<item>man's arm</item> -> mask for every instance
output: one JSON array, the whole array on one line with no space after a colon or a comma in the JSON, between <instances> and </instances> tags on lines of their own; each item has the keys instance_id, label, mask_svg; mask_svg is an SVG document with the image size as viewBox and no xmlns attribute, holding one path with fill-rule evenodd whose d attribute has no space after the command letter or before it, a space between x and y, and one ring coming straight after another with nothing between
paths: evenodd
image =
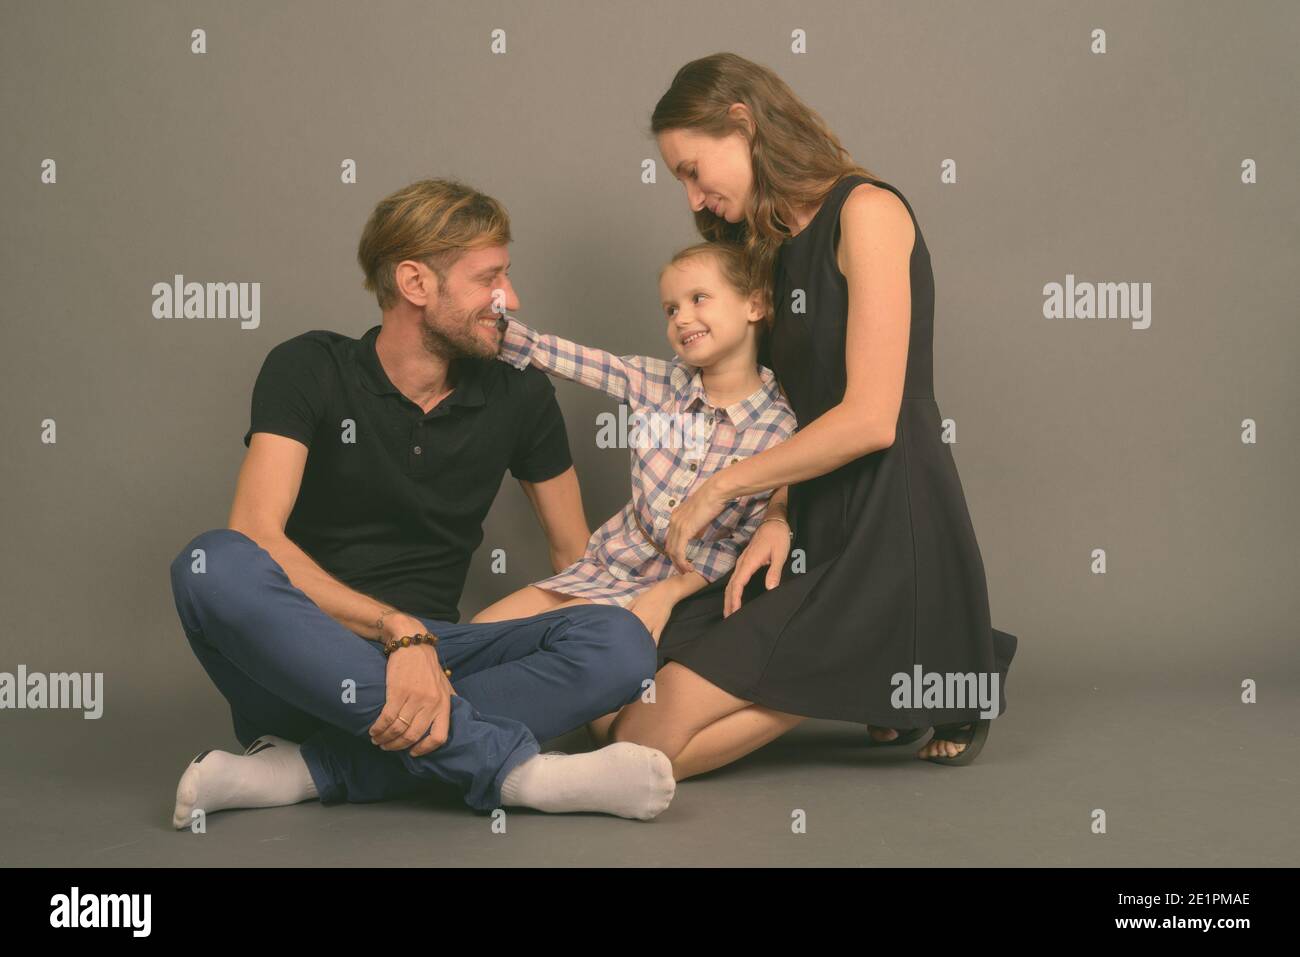
<instances>
[{"instance_id":1,"label":"man's arm","mask_svg":"<svg viewBox=\"0 0 1300 957\"><path fill-rule=\"evenodd\" d=\"M520 480L520 484L531 503L549 543L552 566L557 573L581 558L591 534L584 510L575 466L571 466L564 472L543 482L531 482Z\"/></svg>"},{"instance_id":2,"label":"man's arm","mask_svg":"<svg viewBox=\"0 0 1300 957\"><path fill-rule=\"evenodd\" d=\"M335 620L363 638L377 640L382 632L376 623L384 611L384 632L399 631L404 634L423 629L423 624L388 605L348 587L330 575L285 535L285 527L300 488L308 453L308 447L297 440L268 432L254 432L239 474L228 527L244 534L266 550L284 570L292 583Z\"/></svg>"}]
</instances>

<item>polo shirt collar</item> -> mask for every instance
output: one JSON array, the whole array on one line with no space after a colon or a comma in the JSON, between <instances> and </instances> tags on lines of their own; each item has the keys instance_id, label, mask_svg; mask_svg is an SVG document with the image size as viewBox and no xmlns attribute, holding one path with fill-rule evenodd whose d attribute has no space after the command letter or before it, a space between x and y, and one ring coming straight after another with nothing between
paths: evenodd
<instances>
[{"instance_id":1,"label":"polo shirt collar","mask_svg":"<svg viewBox=\"0 0 1300 957\"><path fill-rule=\"evenodd\" d=\"M361 338L358 368L361 384L375 394L401 394L388 377L378 357L376 343L382 325L376 325L368 330ZM452 394L444 401L451 405L470 406L484 405L486 399L484 387L482 360L457 360L459 380Z\"/></svg>"},{"instance_id":2,"label":"polo shirt collar","mask_svg":"<svg viewBox=\"0 0 1300 957\"><path fill-rule=\"evenodd\" d=\"M722 408L736 429L741 431L753 424L777 399L779 392L774 373L765 366L758 366L763 385L748 397ZM676 365L671 375L672 384L683 411L691 411L698 405L709 408L708 398L702 383L702 375L699 368L683 363Z\"/></svg>"}]
</instances>

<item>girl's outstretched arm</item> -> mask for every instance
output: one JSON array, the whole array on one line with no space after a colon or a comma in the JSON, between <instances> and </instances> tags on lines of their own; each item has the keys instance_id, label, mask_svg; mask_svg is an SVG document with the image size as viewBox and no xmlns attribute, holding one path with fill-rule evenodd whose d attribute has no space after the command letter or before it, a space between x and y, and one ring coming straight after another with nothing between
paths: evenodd
<instances>
[{"instance_id":1,"label":"girl's outstretched arm","mask_svg":"<svg viewBox=\"0 0 1300 957\"><path fill-rule=\"evenodd\" d=\"M620 356L549 334L539 333L513 316L506 315L506 326L498 358L520 370L531 364L551 374L603 391L614 398L634 406L657 405L671 388L671 373L676 363L655 357L631 355Z\"/></svg>"}]
</instances>

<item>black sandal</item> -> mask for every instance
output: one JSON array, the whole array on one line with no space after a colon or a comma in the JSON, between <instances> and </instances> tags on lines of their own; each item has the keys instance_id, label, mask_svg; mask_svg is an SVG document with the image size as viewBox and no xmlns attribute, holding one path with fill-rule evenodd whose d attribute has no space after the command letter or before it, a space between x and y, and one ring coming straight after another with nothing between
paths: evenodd
<instances>
[{"instance_id":1,"label":"black sandal","mask_svg":"<svg viewBox=\"0 0 1300 957\"><path fill-rule=\"evenodd\" d=\"M883 741L876 741L868 731L866 747L884 748L907 745L915 742L926 734L929 728L917 728L899 732L895 738Z\"/></svg>"},{"instance_id":2,"label":"black sandal","mask_svg":"<svg viewBox=\"0 0 1300 957\"><path fill-rule=\"evenodd\" d=\"M963 766L971 764L978 756L987 739L992 719L981 718L973 721L947 725L936 726L933 741L943 740L965 745L962 751L951 757L938 755L926 757L921 759L938 764L952 766Z\"/></svg>"}]
</instances>

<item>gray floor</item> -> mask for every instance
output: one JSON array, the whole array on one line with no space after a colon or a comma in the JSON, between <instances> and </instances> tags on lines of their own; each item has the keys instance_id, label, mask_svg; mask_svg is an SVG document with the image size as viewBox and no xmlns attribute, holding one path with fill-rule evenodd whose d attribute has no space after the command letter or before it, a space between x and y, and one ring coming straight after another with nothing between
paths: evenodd
<instances>
[{"instance_id":1,"label":"gray floor","mask_svg":"<svg viewBox=\"0 0 1300 957\"><path fill-rule=\"evenodd\" d=\"M1011 675L1008 712L997 721L981 761L968 768L941 768L907 757L864 754L857 745L863 729L844 723L815 721L729 768L680 783L673 805L655 822L634 822L598 815L550 815L512 809L503 835L444 792L423 800L325 807L315 803L212 814L206 835L176 832L169 823L178 771L206 746L238 750L221 699L189 674L174 700L135 695L129 702L106 700L105 717L93 722L69 712L5 711L0 749L0 864L45 866L232 865L807 865L1294 866L1300 862L1296 815L1298 698L1291 680L1284 695L1273 682L1259 704L1238 704L1235 680L1210 669L1119 682L1090 679L1085 668L1070 666L1047 672L1026 666ZM589 746L580 731L550 745L577 751ZM1107 834L1090 833L1091 814L1097 807L1107 812ZM791 833L791 814L806 811L807 833Z\"/></svg>"}]
</instances>

